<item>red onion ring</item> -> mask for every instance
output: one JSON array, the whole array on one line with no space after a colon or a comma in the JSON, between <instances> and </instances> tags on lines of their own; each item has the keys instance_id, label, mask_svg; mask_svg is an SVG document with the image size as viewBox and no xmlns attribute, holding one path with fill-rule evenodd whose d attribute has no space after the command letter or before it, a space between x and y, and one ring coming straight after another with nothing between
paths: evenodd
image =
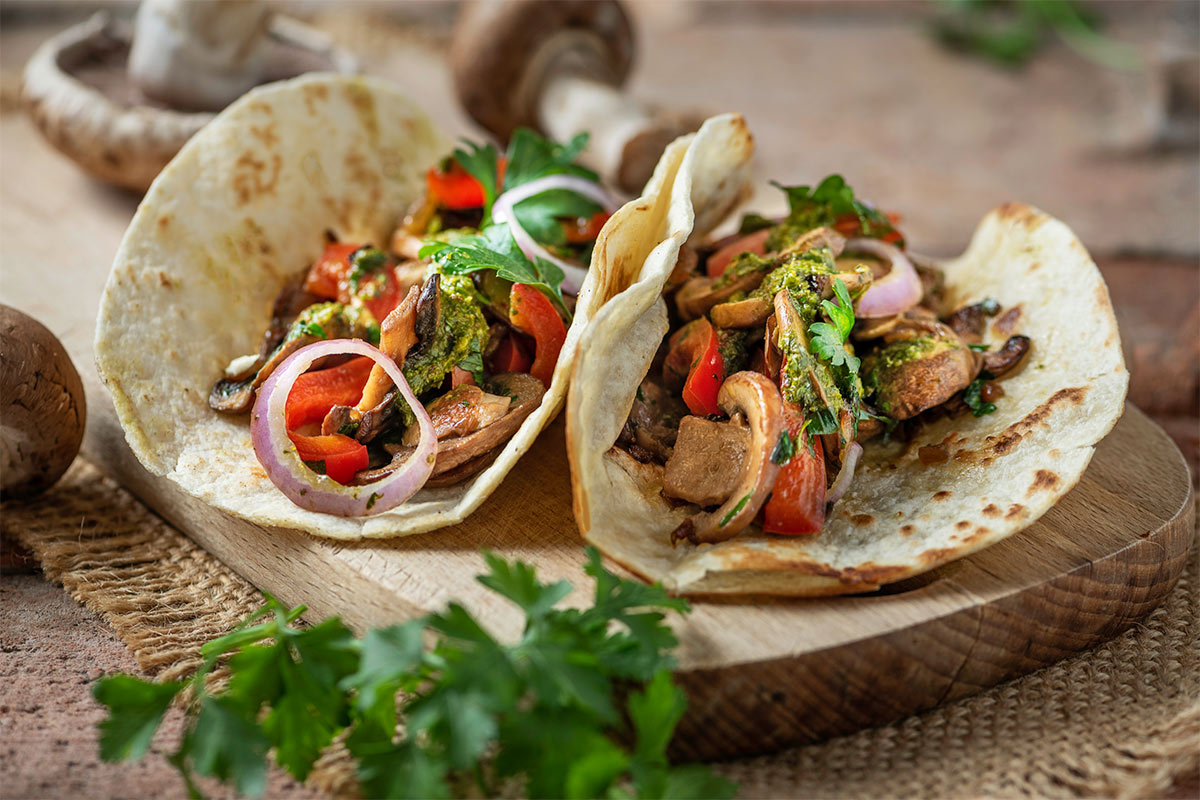
<instances>
[{"instance_id":1,"label":"red onion ring","mask_svg":"<svg viewBox=\"0 0 1200 800\"><path fill-rule=\"evenodd\" d=\"M416 399L396 362L362 340L340 339L314 343L299 349L283 362L261 386L251 416L252 440L256 455L272 482L295 504L308 510L346 517L378 514L405 502L423 486L432 473L436 457L437 440L430 418L423 405ZM305 465L287 434L285 411L286 401L296 379L320 357L346 354L366 356L383 368L415 414L421 436L415 450L402 467L376 482L360 486L345 486L324 475L315 472Z\"/></svg>"},{"instance_id":2,"label":"red onion ring","mask_svg":"<svg viewBox=\"0 0 1200 800\"><path fill-rule=\"evenodd\" d=\"M900 249L892 245L873 238L854 238L846 242L845 252L861 251L879 257L889 262L891 266L889 273L871 285L854 306L856 316L866 318L886 317L904 312L919 302L923 293L921 282L911 262Z\"/></svg>"},{"instance_id":3,"label":"red onion ring","mask_svg":"<svg viewBox=\"0 0 1200 800\"><path fill-rule=\"evenodd\" d=\"M541 258L557 265L565 273L561 290L572 295L577 294L587 273L586 269L555 256L539 244L519 223L514 210L515 206L524 200L550 190L563 189L577 193L601 205L610 214L615 208L609 195L599 184L578 176L562 175L551 175L528 182L502 194L495 200L492 210L493 222L507 223L519 248L532 261Z\"/></svg>"},{"instance_id":4,"label":"red onion ring","mask_svg":"<svg viewBox=\"0 0 1200 800\"><path fill-rule=\"evenodd\" d=\"M836 503L846 493L852 482L857 463L863 452L862 444L853 441L847 448L842 462L841 469L829 489L826 496L826 503L831 504Z\"/></svg>"}]
</instances>

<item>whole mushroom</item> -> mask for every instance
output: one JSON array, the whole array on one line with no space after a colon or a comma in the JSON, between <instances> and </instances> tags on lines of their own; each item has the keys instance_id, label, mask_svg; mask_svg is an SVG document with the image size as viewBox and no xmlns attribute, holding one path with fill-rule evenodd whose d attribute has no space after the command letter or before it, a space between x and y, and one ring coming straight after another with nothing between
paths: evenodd
<instances>
[{"instance_id":1,"label":"whole mushroom","mask_svg":"<svg viewBox=\"0 0 1200 800\"><path fill-rule=\"evenodd\" d=\"M86 402L79 374L59 340L44 326L29 316L6 305L0 305L0 386L2 390L3 420L0 424L0 495L5 498L33 496L49 488L63 475L78 453L82 439L86 414Z\"/></svg>"}]
</instances>

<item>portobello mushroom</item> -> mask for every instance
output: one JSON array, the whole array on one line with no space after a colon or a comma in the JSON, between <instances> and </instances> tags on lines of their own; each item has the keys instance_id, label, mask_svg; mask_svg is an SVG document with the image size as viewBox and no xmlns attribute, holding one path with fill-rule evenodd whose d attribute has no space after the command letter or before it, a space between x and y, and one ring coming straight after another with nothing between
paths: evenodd
<instances>
[{"instance_id":1,"label":"portobello mushroom","mask_svg":"<svg viewBox=\"0 0 1200 800\"><path fill-rule=\"evenodd\" d=\"M864 357L862 365L863 383L874 403L883 413L897 420L904 420L944 402L966 387L980 371L980 360L948 325L932 320L908 320L883 336L884 346Z\"/></svg>"},{"instance_id":2,"label":"portobello mushroom","mask_svg":"<svg viewBox=\"0 0 1200 800\"><path fill-rule=\"evenodd\" d=\"M766 377L758 373L743 371L731 375L722 385L718 393L718 406L732 418L741 413L748 423L750 440L739 479L733 491L721 506L711 512L701 511L691 516L671 534L672 542L686 539L696 544L721 542L733 537L750 524L770 493L779 469L770 457L783 429L782 401L778 387Z\"/></svg>"}]
</instances>

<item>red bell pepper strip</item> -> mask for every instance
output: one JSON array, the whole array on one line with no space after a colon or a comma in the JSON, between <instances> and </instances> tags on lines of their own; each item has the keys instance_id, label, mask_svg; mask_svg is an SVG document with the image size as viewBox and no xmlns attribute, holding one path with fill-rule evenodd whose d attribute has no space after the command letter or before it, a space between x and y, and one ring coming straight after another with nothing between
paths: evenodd
<instances>
[{"instance_id":1,"label":"red bell pepper strip","mask_svg":"<svg viewBox=\"0 0 1200 800\"><path fill-rule=\"evenodd\" d=\"M864 235L862 223L858 216L854 214L843 214L837 218L833 226L837 232L848 238L858 237ZM894 228L895 223L899 221L899 216L891 214L887 214L891 228L886 234L877 238L886 243L902 245L904 238L902 234Z\"/></svg>"},{"instance_id":2,"label":"red bell pepper strip","mask_svg":"<svg viewBox=\"0 0 1200 800\"><path fill-rule=\"evenodd\" d=\"M373 363L370 358L358 357L336 367L304 373L297 378L288 396L285 407L285 422L288 430L294 430L305 424L322 421L333 405L356 405L361 398L363 390L372 369Z\"/></svg>"},{"instance_id":3,"label":"red bell pepper strip","mask_svg":"<svg viewBox=\"0 0 1200 800\"><path fill-rule=\"evenodd\" d=\"M468 209L482 207L486 200L482 184L455 160L451 160L447 170L443 171L435 167L426 172L427 192L436 199L439 205L452 210ZM506 163L502 157L497 163L497 187L502 187Z\"/></svg>"},{"instance_id":4,"label":"red bell pepper strip","mask_svg":"<svg viewBox=\"0 0 1200 800\"><path fill-rule=\"evenodd\" d=\"M332 300L338 298L340 282L345 278L349 268L348 257L362 246L358 244L328 243L321 258L313 265L306 277L304 288L309 292L323 298Z\"/></svg>"},{"instance_id":5,"label":"red bell pepper strip","mask_svg":"<svg viewBox=\"0 0 1200 800\"><path fill-rule=\"evenodd\" d=\"M718 392L725 379L725 366L719 350L719 341L716 328L704 319L708 330L707 337L701 340L702 345L693 361L682 392L682 398L692 413L698 416L705 416L721 413L717 401Z\"/></svg>"},{"instance_id":6,"label":"red bell pepper strip","mask_svg":"<svg viewBox=\"0 0 1200 800\"><path fill-rule=\"evenodd\" d=\"M510 297L510 320L515 327L533 337L536 343L535 355L529 374L541 381L546 387L550 386L559 354L566 337L566 330L563 320L548 298L532 286L517 283L512 286Z\"/></svg>"},{"instance_id":7,"label":"red bell pepper strip","mask_svg":"<svg viewBox=\"0 0 1200 800\"><path fill-rule=\"evenodd\" d=\"M326 475L339 483L348 484L357 472L368 467L369 458L366 446L347 436L336 434L309 436L289 432L289 437L297 448L297 453L302 460L324 462Z\"/></svg>"},{"instance_id":8,"label":"red bell pepper strip","mask_svg":"<svg viewBox=\"0 0 1200 800\"><path fill-rule=\"evenodd\" d=\"M790 535L818 533L824 524L826 483L822 442L804 432L804 419L802 411L793 403L785 403L784 418L785 427L794 444L794 453L778 472L772 493L763 511L762 529L766 532ZM813 447L810 453L808 442Z\"/></svg>"},{"instance_id":9,"label":"red bell pepper strip","mask_svg":"<svg viewBox=\"0 0 1200 800\"><path fill-rule=\"evenodd\" d=\"M723 274L728 266L736 256L743 252L750 252L759 255L764 255L766 251L766 241L772 230L767 228L740 238L721 248L711 255L706 262L706 272L709 277L717 277Z\"/></svg>"},{"instance_id":10,"label":"red bell pepper strip","mask_svg":"<svg viewBox=\"0 0 1200 800\"><path fill-rule=\"evenodd\" d=\"M581 217L575 220L564 222L564 231L567 242L571 244L581 244L593 241L597 238L601 230L611 215L604 211L600 211L590 217Z\"/></svg>"},{"instance_id":11,"label":"red bell pepper strip","mask_svg":"<svg viewBox=\"0 0 1200 800\"><path fill-rule=\"evenodd\" d=\"M532 363L531 359L524 346L515 335L510 334L503 338L490 358L490 373L499 374L511 372L528 372Z\"/></svg>"}]
</instances>

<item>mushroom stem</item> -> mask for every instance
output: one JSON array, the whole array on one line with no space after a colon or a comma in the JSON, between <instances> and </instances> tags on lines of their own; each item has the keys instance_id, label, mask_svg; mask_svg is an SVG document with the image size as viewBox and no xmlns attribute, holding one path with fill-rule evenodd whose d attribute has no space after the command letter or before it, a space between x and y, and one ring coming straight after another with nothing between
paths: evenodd
<instances>
[{"instance_id":1,"label":"mushroom stem","mask_svg":"<svg viewBox=\"0 0 1200 800\"><path fill-rule=\"evenodd\" d=\"M716 511L695 513L671 535L673 543L685 538L696 544L721 542L733 537L751 523L771 491L779 468L770 457L783 429L783 405L779 390L771 380L757 372L743 371L730 376L722 385L718 395L718 406L732 417L740 412L745 415L751 434L750 444L743 465L742 476L733 492Z\"/></svg>"}]
</instances>

